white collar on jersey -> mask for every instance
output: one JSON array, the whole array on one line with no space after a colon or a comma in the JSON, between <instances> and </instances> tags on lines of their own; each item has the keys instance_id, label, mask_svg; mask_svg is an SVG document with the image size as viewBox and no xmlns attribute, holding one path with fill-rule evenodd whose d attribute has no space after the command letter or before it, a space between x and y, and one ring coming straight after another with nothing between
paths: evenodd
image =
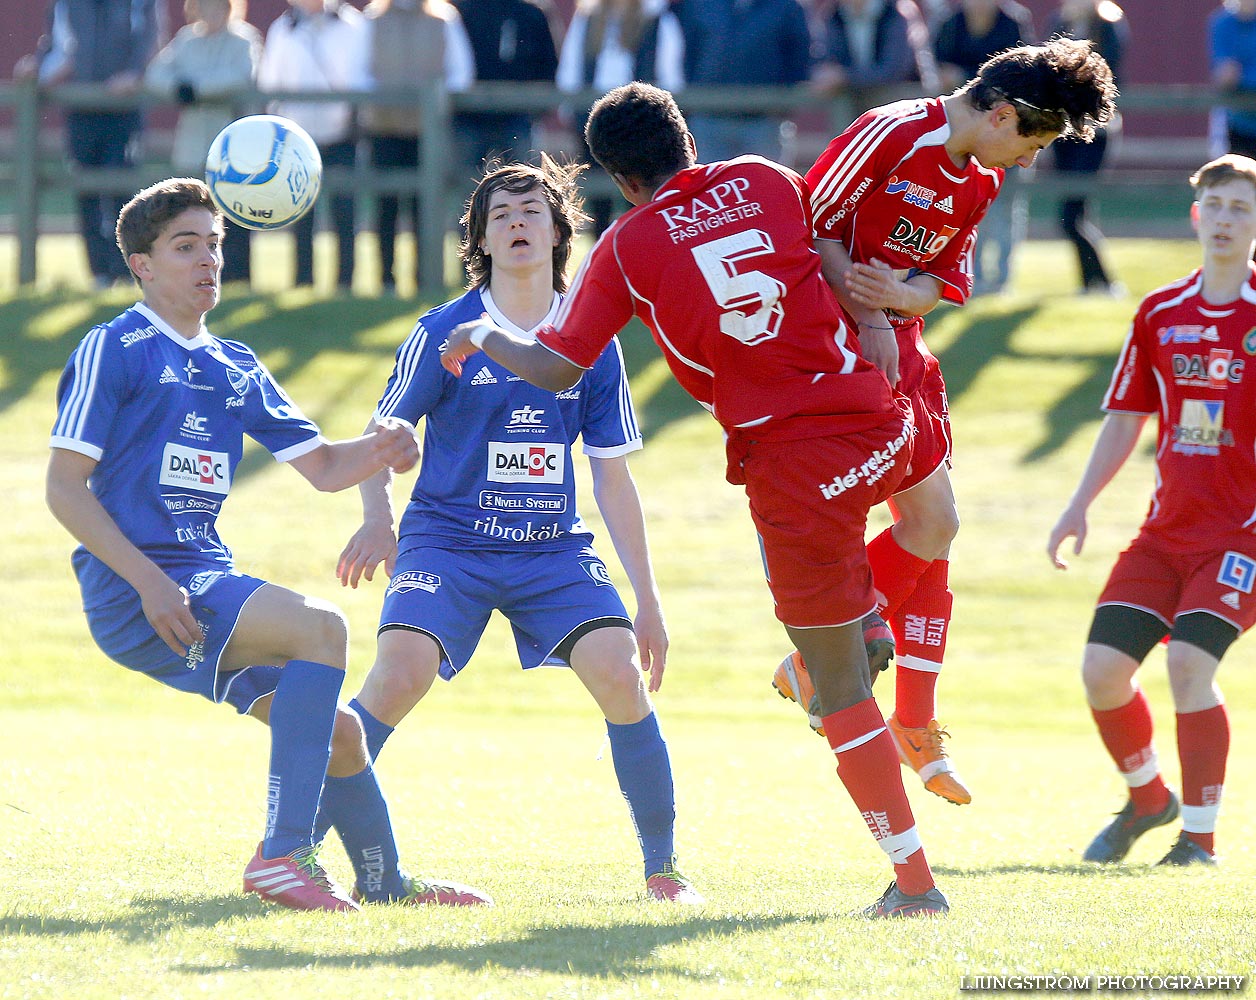
<instances>
[{"instance_id":1,"label":"white collar on jersey","mask_svg":"<svg viewBox=\"0 0 1256 1000\"><path fill-rule=\"evenodd\" d=\"M211 346L212 338L203 324L200 331L196 337L188 339L179 334L164 320L142 301L136 303L134 308L151 321L157 330L178 345L190 351L202 347Z\"/></svg>"},{"instance_id":2,"label":"white collar on jersey","mask_svg":"<svg viewBox=\"0 0 1256 1000\"><path fill-rule=\"evenodd\" d=\"M548 312L535 327L525 330L505 316L493 299L487 285L480 289L481 298L486 312L494 324L504 329L523 340L531 342L536 340L536 332L543 326L555 323L562 300L561 294L555 292Z\"/></svg>"}]
</instances>

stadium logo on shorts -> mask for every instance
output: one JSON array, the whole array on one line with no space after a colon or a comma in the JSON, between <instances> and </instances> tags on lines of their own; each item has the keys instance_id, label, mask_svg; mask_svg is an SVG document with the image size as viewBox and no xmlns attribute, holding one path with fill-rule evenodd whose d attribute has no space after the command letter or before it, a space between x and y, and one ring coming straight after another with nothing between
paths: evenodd
<instances>
[{"instance_id":1,"label":"stadium logo on shorts","mask_svg":"<svg viewBox=\"0 0 1256 1000\"><path fill-rule=\"evenodd\" d=\"M1252 593L1253 585L1256 580L1256 561L1237 552L1229 551L1224 556L1217 582L1247 594Z\"/></svg>"},{"instance_id":2,"label":"stadium logo on shorts","mask_svg":"<svg viewBox=\"0 0 1256 1000\"><path fill-rule=\"evenodd\" d=\"M441 585L441 579L438 575L421 571L411 571L394 576L385 594L402 594L411 592L415 590L422 590L429 593L434 593Z\"/></svg>"}]
</instances>

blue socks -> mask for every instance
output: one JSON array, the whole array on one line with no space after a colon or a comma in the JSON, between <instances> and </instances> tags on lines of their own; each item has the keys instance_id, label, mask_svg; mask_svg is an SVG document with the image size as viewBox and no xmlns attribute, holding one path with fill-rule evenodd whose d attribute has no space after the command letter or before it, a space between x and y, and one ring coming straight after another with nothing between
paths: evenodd
<instances>
[{"instance_id":1,"label":"blue socks","mask_svg":"<svg viewBox=\"0 0 1256 1000\"><path fill-rule=\"evenodd\" d=\"M313 842L312 834L330 754L332 732L344 671L328 665L310 661L290 660L281 672L270 708L271 748L267 798L267 824L262 850L266 858L273 859L289 855Z\"/></svg>"},{"instance_id":2,"label":"blue socks","mask_svg":"<svg viewBox=\"0 0 1256 1000\"><path fill-rule=\"evenodd\" d=\"M368 764L364 770L355 775L341 778L327 778L320 819L326 816L330 825L336 829L355 872L357 889L367 901L377 902L400 898L406 892L400 875L398 852L387 806L372 766Z\"/></svg>"},{"instance_id":3,"label":"blue socks","mask_svg":"<svg viewBox=\"0 0 1256 1000\"><path fill-rule=\"evenodd\" d=\"M674 821L675 817L673 783L669 754L659 728L656 713L652 713L636 724L618 725L606 722L615 770L621 790L627 802L642 850L646 878L661 871L672 860L674 852Z\"/></svg>"},{"instance_id":4,"label":"blue socks","mask_svg":"<svg viewBox=\"0 0 1256 1000\"><path fill-rule=\"evenodd\" d=\"M372 763L376 760L385 742L394 731L394 727L389 726L376 718L355 698L349 702L349 708L356 712L360 718L365 731L368 758Z\"/></svg>"},{"instance_id":5,"label":"blue socks","mask_svg":"<svg viewBox=\"0 0 1256 1000\"><path fill-rule=\"evenodd\" d=\"M341 778L327 777L315 828L315 842L321 842L330 828L335 828L355 871L357 889L367 901L376 902L398 898L406 892L400 876L398 852L387 806L372 765L357 774ZM365 731L368 755L372 763L394 728L379 721L354 698L348 705L361 719Z\"/></svg>"}]
</instances>

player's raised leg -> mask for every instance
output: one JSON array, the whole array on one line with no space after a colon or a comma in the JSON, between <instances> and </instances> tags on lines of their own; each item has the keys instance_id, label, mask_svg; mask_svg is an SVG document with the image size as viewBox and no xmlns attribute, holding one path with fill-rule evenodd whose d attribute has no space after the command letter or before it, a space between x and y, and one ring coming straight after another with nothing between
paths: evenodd
<instances>
[{"instance_id":1,"label":"player's raised leg","mask_svg":"<svg viewBox=\"0 0 1256 1000\"><path fill-rule=\"evenodd\" d=\"M572 647L570 665L605 715L615 772L642 850L647 894L654 900L691 904L704 903L704 898L676 868L674 846L675 803L673 779L669 753L644 681L632 632L626 628L605 627L586 633Z\"/></svg>"}]
</instances>

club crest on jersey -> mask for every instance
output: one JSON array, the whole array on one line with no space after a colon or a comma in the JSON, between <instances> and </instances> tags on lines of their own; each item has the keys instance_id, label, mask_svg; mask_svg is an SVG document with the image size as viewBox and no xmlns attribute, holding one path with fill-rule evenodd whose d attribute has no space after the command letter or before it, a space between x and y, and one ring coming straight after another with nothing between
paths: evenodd
<instances>
[{"instance_id":1,"label":"club crest on jersey","mask_svg":"<svg viewBox=\"0 0 1256 1000\"><path fill-rule=\"evenodd\" d=\"M907 180L899 181L896 176L892 175L887 185L886 190L888 194L901 194L904 201L916 207L927 209L932 207L937 195L936 191ZM947 211L953 211L949 207Z\"/></svg>"},{"instance_id":2,"label":"club crest on jersey","mask_svg":"<svg viewBox=\"0 0 1256 1000\"><path fill-rule=\"evenodd\" d=\"M1244 337L1242 343L1244 351L1249 355L1256 356L1256 328L1252 328Z\"/></svg>"},{"instance_id":3,"label":"club crest on jersey","mask_svg":"<svg viewBox=\"0 0 1256 1000\"><path fill-rule=\"evenodd\" d=\"M234 367L228 366L226 371L229 382L234 392L239 396L243 396L246 394L250 380L248 374Z\"/></svg>"},{"instance_id":4,"label":"club crest on jersey","mask_svg":"<svg viewBox=\"0 0 1256 1000\"><path fill-rule=\"evenodd\" d=\"M397 575L393 578L385 594L402 594L420 590L434 594L441 585L441 579L438 575L422 571L409 571Z\"/></svg>"},{"instance_id":5,"label":"club crest on jersey","mask_svg":"<svg viewBox=\"0 0 1256 1000\"><path fill-rule=\"evenodd\" d=\"M925 226L917 226L904 217L900 217L895 225L886 242L887 247L902 249L916 260L928 260L940 253L958 232L958 228L945 226L936 231L930 230Z\"/></svg>"},{"instance_id":6,"label":"club crest on jersey","mask_svg":"<svg viewBox=\"0 0 1256 1000\"><path fill-rule=\"evenodd\" d=\"M1235 551L1227 551L1223 559L1217 582L1223 585L1248 594L1252 593L1254 583L1256 583L1256 561Z\"/></svg>"}]
</instances>

